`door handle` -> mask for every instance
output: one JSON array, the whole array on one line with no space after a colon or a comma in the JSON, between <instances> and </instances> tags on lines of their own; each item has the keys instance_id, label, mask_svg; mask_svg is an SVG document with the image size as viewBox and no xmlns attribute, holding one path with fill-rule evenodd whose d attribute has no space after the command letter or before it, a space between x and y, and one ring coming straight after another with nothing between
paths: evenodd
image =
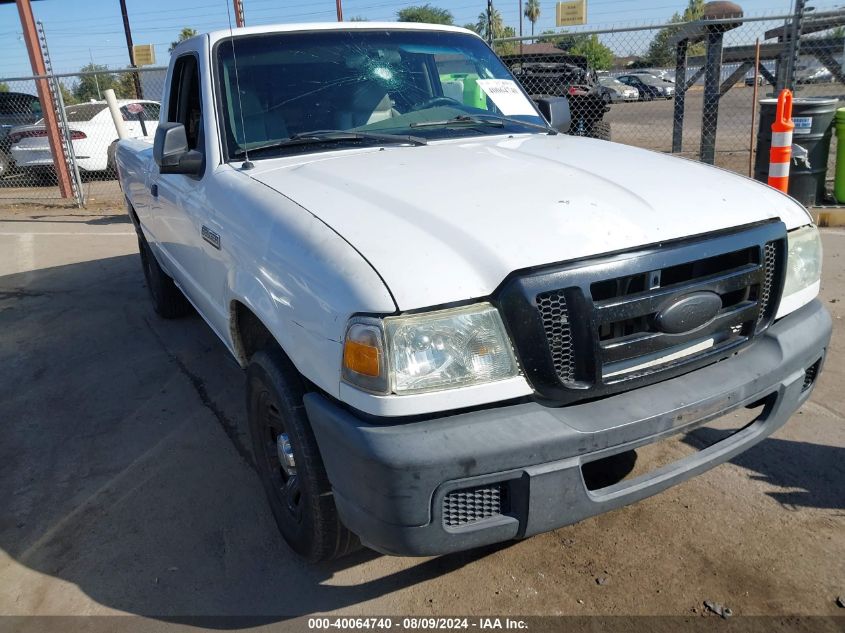
<instances>
[{"instance_id":1,"label":"door handle","mask_svg":"<svg viewBox=\"0 0 845 633\"><path fill-rule=\"evenodd\" d=\"M150 192L153 197L158 197L158 188L157 184L154 183L150 185Z\"/></svg>"}]
</instances>

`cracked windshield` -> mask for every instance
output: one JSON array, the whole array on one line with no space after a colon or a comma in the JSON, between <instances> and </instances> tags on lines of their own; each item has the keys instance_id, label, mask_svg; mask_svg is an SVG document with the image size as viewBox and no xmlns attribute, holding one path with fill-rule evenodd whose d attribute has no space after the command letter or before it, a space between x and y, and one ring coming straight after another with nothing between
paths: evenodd
<instances>
[{"instance_id":1,"label":"cracked windshield","mask_svg":"<svg viewBox=\"0 0 845 633\"><path fill-rule=\"evenodd\" d=\"M217 81L223 108L223 124L228 158L235 160L243 158L246 149L252 159L372 143L424 144L429 140L506 133L547 133L549 128L499 59L479 37L458 33L392 30L340 32L281 33L242 37L232 40L221 41L217 50Z\"/></svg>"}]
</instances>

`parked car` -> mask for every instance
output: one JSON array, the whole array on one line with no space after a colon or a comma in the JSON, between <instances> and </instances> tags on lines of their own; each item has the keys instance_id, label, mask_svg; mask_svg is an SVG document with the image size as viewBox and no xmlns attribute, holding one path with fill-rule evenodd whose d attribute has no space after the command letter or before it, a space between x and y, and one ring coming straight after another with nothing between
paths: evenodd
<instances>
[{"instance_id":1,"label":"parked car","mask_svg":"<svg viewBox=\"0 0 845 633\"><path fill-rule=\"evenodd\" d=\"M607 102L636 101L639 99L639 92L637 88L625 84L612 77L605 76L599 78L599 83L601 87L602 98Z\"/></svg>"},{"instance_id":2,"label":"parked car","mask_svg":"<svg viewBox=\"0 0 845 633\"><path fill-rule=\"evenodd\" d=\"M667 69L635 69L627 72L626 74L653 76L674 83L674 72Z\"/></svg>"},{"instance_id":3,"label":"parked car","mask_svg":"<svg viewBox=\"0 0 845 633\"><path fill-rule=\"evenodd\" d=\"M10 173L15 166L10 154L11 142L9 138L9 133L14 127L36 122L42 117L40 100L35 95L17 92L0 92L0 178Z\"/></svg>"},{"instance_id":4,"label":"parked car","mask_svg":"<svg viewBox=\"0 0 845 633\"><path fill-rule=\"evenodd\" d=\"M114 154L118 137L111 114L105 100L66 106L65 115L70 131L76 162L80 170L86 172L114 171ZM34 125L16 127L9 134L12 158L19 169L40 170L53 167L53 159L47 137L47 131L42 121ZM158 124L160 104L156 101L142 100L117 100L129 138L153 137Z\"/></svg>"},{"instance_id":5,"label":"parked car","mask_svg":"<svg viewBox=\"0 0 845 633\"><path fill-rule=\"evenodd\" d=\"M652 75L640 74L630 74L618 77L617 79L624 84L636 88L639 92L639 98L644 101L648 101L658 98L672 99L675 93L675 88L673 84L657 77Z\"/></svg>"},{"instance_id":6,"label":"parked car","mask_svg":"<svg viewBox=\"0 0 845 633\"><path fill-rule=\"evenodd\" d=\"M732 458L776 431L805 403L822 368L831 333L831 318L819 299L822 242L806 208L774 188L710 166L630 146L562 135L571 122L565 97L531 99L483 40L469 30L441 25L365 22L262 26L213 32L185 40L173 50L156 142L129 139L118 144L117 163L153 308L164 319L183 316L192 304L246 372L247 418L256 468L280 531L292 548L311 561L347 554L358 542L392 555L436 555L539 534L648 497ZM677 439L713 421L720 439L669 464L646 464L635 478L622 479L632 451L657 441ZM760 409L757 419L732 426L718 417L752 406ZM628 540L653 538L633 525Z\"/></svg>"},{"instance_id":7,"label":"parked car","mask_svg":"<svg viewBox=\"0 0 845 633\"><path fill-rule=\"evenodd\" d=\"M823 66L816 66L814 67L800 68L795 71L795 82L798 84L808 84L831 83L835 81L833 73L827 68Z\"/></svg>"},{"instance_id":8,"label":"parked car","mask_svg":"<svg viewBox=\"0 0 845 633\"><path fill-rule=\"evenodd\" d=\"M602 89L595 72L591 70L586 57L562 52L560 53L540 53L505 55L502 59L532 99L561 96L568 97L572 120L570 134L610 140L611 134L610 123L602 119L609 108L608 101L603 98Z\"/></svg>"}]
</instances>

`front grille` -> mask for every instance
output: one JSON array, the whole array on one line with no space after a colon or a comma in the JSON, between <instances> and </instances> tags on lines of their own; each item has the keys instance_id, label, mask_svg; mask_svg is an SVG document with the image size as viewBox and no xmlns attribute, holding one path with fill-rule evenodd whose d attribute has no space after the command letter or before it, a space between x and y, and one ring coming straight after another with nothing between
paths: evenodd
<instances>
[{"instance_id":1,"label":"front grille","mask_svg":"<svg viewBox=\"0 0 845 633\"><path fill-rule=\"evenodd\" d=\"M758 316L758 323L769 315L769 306L771 297L772 285L775 277L777 262L777 242L767 242L764 248L764 253L763 262L765 273L764 279L761 285L759 298L760 308Z\"/></svg>"},{"instance_id":2,"label":"front grille","mask_svg":"<svg viewBox=\"0 0 845 633\"><path fill-rule=\"evenodd\" d=\"M776 221L736 232L665 244L517 277L503 288L497 300L508 323L525 374L540 397L565 402L604 395L676 375L730 355L768 327L776 311L782 285L786 244L784 224Z\"/></svg>"},{"instance_id":3,"label":"front grille","mask_svg":"<svg viewBox=\"0 0 845 633\"><path fill-rule=\"evenodd\" d=\"M503 514L506 510L505 506L507 499L506 488L504 484L498 483L487 486L482 486L452 491L445 496L443 502L443 524L448 527L456 527L472 523Z\"/></svg>"},{"instance_id":4,"label":"front grille","mask_svg":"<svg viewBox=\"0 0 845 633\"><path fill-rule=\"evenodd\" d=\"M544 330L557 377L563 382L572 382L574 378L574 361L572 343L572 335L565 296L560 290L541 294L537 296L537 306L542 316Z\"/></svg>"}]
</instances>

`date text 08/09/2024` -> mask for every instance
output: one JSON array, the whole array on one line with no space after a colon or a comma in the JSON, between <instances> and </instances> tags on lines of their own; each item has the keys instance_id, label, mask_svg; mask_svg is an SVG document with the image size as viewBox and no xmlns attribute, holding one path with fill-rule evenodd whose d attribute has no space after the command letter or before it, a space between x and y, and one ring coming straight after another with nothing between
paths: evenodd
<instances>
[{"instance_id":1,"label":"date text 08/09/2024","mask_svg":"<svg viewBox=\"0 0 845 633\"><path fill-rule=\"evenodd\" d=\"M525 620L516 618L480 617L476 618L456 617L405 617L401 619L389 617L342 617L338 618L308 618L308 630L349 629L353 630L367 629L388 630L392 629L403 630L451 630L456 629L465 630L469 629L490 630L528 630L528 624Z\"/></svg>"}]
</instances>

